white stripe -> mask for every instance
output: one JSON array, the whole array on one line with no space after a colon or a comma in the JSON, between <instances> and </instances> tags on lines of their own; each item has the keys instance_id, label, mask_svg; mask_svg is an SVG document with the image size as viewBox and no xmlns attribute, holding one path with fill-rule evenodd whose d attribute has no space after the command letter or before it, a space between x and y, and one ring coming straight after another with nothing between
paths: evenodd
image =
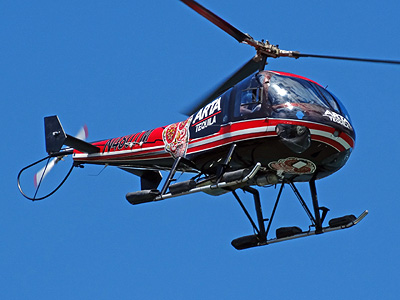
<instances>
[{"instance_id":1,"label":"white stripe","mask_svg":"<svg viewBox=\"0 0 400 300\"><path fill-rule=\"evenodd\" d=\"M260 127L253 128L238 130L236 131L223 134L218 134L205 139L201 141L196 142L197 139L192 140L189 145L188 149L195 147L201 146L205 144L211 143L222 140L226 138L235 137L242 135L250 134L254 133L271 132L275 131L275 126L264 126Z\"/></svg>"},{"instance_id":2,"label":"white stripe","mask_svg":"<svg viewBox=\"0 0 400 300\"><path fill-rule=\"evenodd\" d=\"M332 134L331 133L320 130L310 129L311 134L322 136L330 139L336 142L337 142L343 146L346 150L352 147L342 138L338 137L336 137Z\"/></svg>"},{"instance_id":3,"label":"white stripe","mask_svg":"<svg viewBox=\"0 0 400 300\"><path fill-rule=\"evenodd\" d=\"M95 157L104 157L117 155L130 154L136 154L140 155L140 152L151 150L164 149L164 146L154 146L156 147L151 147L139 149L123 150L118 150L113 152L99 153L87 154L89 153L78 153L74 154L74 157L78 158ZM156 154L156 152L151 152L153 153L147 153L150 155Z\"/></svg>"}]
</instances>

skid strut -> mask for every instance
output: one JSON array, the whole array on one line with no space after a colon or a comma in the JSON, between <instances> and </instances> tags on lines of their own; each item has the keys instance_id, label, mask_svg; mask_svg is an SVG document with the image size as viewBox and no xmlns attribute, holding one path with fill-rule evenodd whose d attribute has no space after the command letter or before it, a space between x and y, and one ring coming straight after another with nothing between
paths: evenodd
<instances>
[{"instance_id":1,"label":"skid strut","mask_svg":"<svg viewBox=\"0 0 400 300\"><path fill-rule=\"evenodd\" d=\"M241 188L253 195L258 227L243 203L235 191L232 192L251 224L255 234L238 238L232 241L232 245L238 250L275 243L277 242L329 232L352 227L362 220L369 212L365 211L357 218L352 215L336 218L329 221L329 226L323 228L323 223L329 209L325 207L319 207L317 193L314 179L309 182L314 215L310 210L293 182L288 183L304 209L311 222L309 230L304 232L298 227L286 227L278 228L276 232L276 238L268 239L268 235L285 183L282 183L276 199L269 219L264 219L261 204L259 193L256 189L249 187ZM267 227L265 230L265 222L268 221ZM312 226L316 230L310 230Z\"/></svg>"},{"instance_id":2,"label":"skid strut","mask_svg":"<svg viewBox=\"0 0 400 300\"><path fill-rule=\"evenodd\" d=\"M267 241L266 240L266 232L264 223L265 221L263 217L262 209L261 205L260 196L258 190L255 189L251 187L246 187L242 189L252 194L254 198L254 201L257 218L259 229L258 237L261 242Z\"/></svg>"},{"instance_id":3,"label":"skid strut","mask_svg":"<svg viewBox=\"0 0 400 300\"><path fill-rule=\"evenodd\" d=\"M312 179L309 183L311 194L313 206L314 210L315 220L316 233L322 233L322 223L319 210L320 210L318 202L318 200L315 183L315 179Z\"/></svg>"}]
</instances>

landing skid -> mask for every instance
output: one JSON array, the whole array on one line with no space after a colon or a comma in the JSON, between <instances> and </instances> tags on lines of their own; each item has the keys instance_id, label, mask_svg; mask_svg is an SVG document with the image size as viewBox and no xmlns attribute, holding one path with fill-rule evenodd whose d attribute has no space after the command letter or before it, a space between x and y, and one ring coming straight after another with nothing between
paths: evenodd
<instances>
[{"instance_id":1,"label":"landing skid","mask_svg":"<svg viewBox=\"0 0 400 300\"><path fill-rule=\"evenodd\" d=\"M349 223L334 227L326 226L328 227L323 227L320 231L314 230L303 232L289 236L278 238L273 238L263 241L260 239L258 235L252 235L241 237L236 239L231 242L232 246L239 250L260 246L272 244L276 243L295 239L314 235L324 233L331 232L352 227L357 224L368 214L368 210L365 210L360 216L353 221L349 222Z\"/></svg>"},{"instance_id":2,"label":"landing skid","mask_svg":"<svg viewBox=\"0 0 400 300\"><path fill-rule=\"evenodd\" d=\"M245 236L235 239L231 242L232 246L238 250L241 250L253 247L266 245L289 240L335 231L352 227L360 222L368 213L367 209L357 218L353 215L349 215L338 218L330 219L329 226L323 227L322 225L329 210L325 207L319 207L316 189L314 180L309 181L314 214L310 210L297 189L293 182L287 183L292 189L309 218L311 222L310 228L314 227L316 229L303 232L299 227L284 227L276 229L276 237L268 239L268 235L285 183L282 183L271 214L270 219L264 219L261 206L259 192L249 186L242 189L253 194L258 226L255 223L235 191L232 192L251 224L255 233L254 235ZM265 230L265 222L268 221L267 227Z\"/></svg>"}]
</instances>

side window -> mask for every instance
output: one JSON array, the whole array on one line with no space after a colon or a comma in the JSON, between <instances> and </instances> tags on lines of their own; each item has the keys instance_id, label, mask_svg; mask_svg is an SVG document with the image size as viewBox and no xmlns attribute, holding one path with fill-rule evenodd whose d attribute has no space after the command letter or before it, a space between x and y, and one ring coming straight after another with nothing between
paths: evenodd
<instances>
[{"instance_id":1,"label":"side window","mask_svg":"<svg viewBox=\"0 0 400 300\"><path fill-rule=\"evenodd\" d=\"M243 119L260 117L261 113L262 105L263 101L263 88L259 81L256 75L243 81L235 87L235 93L231 94L234 96L234 100L233 119Z\"/></svg>"},{"instance_id":2,"label":"side window","mask_svg":"<svg viewBox=\"0 0 400 300\"><path fill-rule=\"evenodd\" d=\"M239 111L241 116L252 114L260 110L261 108L260 88L250 88L242 91L240 99L240 106Z\"/></svg>"}]
</instances>

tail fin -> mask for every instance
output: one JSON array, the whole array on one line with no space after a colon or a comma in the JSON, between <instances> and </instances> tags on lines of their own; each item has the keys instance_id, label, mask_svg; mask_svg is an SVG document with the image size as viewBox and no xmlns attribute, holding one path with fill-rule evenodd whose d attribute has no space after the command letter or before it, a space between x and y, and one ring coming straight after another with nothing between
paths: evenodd
<instances>
[{"instance_id":1,"label":"tail fin","mask_svg":"<svg viewBox=\"0 0 400 300\"><path fill-rule=\"evenodd\" d=\"M67 136L59 120L58 116L50 116L44 118L45 129L45 133L46 151L49 154L57 152L59 152L64 143L67 138Z\"/></svg>"},{"instance_id":2,"label":"tail fin","mask_svg":"<svg viewBox=\"0 0 400 300\"><path fill-rule=\"evenodd\" d=\"M59 120L58 116L50 116L44 118L45 130L46 152L50 154L56 153L60 151L62 146L65 145L69 146L79 151L86 153L96 153L101 150L97 147L78 138L66 134Z\"/></svg>"}]
</instances>

